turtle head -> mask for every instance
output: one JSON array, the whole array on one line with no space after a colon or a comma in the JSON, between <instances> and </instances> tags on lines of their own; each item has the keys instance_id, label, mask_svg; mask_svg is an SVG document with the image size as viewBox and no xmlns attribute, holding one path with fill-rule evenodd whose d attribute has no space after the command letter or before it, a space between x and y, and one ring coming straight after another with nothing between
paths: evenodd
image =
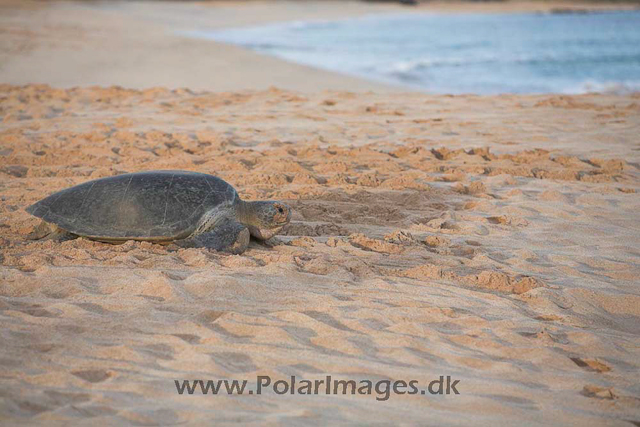
<instances>
[{"instance_id":1,"label":"turtle head","mask_svg":"<svg viewBox=\"0 0 640 427\"><path fill-rule=\"evenodd\" d=\"M239 213L239 221L248 227L251 235L257 239L266 240L272 237L282 230L290 222L291 212L291 208L287 205L281 202L275 201L255 201L251 202L241 202Z\"/></svg>"}]
</instances>

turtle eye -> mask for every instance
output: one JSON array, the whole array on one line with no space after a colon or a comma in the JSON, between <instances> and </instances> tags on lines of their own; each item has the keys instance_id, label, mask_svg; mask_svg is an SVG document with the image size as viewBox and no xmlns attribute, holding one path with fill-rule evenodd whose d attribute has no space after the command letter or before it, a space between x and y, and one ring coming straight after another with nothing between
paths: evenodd
<instances>
[{"instance_id":1,"label":"turtle eye","mask_svg":"<svg viewBox=\"0 0 640 427\"><path fill-rule=\"evenodd\" d=\"M278 207L277 209L280 214L283 214L284 212L283 208L282 207Z\"/></svg>"}]
</instances>

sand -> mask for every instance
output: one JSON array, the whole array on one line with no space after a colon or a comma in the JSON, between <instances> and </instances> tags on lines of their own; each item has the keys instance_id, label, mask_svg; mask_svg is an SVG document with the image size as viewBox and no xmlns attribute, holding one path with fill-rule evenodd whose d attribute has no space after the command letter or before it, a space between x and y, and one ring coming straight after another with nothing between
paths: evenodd
<instances>
[{"instance_id":1,"label":"sand","mask_svg":"<svg viewBox=\"0 0 640 427\"><path fill-rule=\"evenodd\" d=\"M592 2L518 1L469 3L435 1L416 7L408 7L390 3L372 3L341 1L273 1L207 2L91 1L83 2L61 1L0 0L0 83L23 84L43 83L65 88L93 85L144 88L159 86L174 89L184 87L194 90L227 91L242 89L266 90L270 87L314 93L323 90L346 90L360 92L393 93L404 89L388 84L369 81L288 62L229 45L187 37L184 31L207 30L268 24L274 22L335 19L385 13L549 12L553 10L590 10L635 9L639 4L627 3L600 4Z\"/></svg>"},{"instance_id":2,"label":"sand","mask_svg":"<svg viewBox=\"0 0 640 427\"><path fill-rule=\"evenodd\" d=\"M640 421L640 292L639 288L640 95L440 96L380 91L242 88L213 92L195 88L175 89L182 81L162 87L89 87L80 73L78 88L0 84L0 424L62 425L328 425L637 425ZM243 256L134 242L117 246L80 239L59 243L24 239L38 222L23 209L50 193L95 178L152 169L182 169L216 174L234 185L244 199L283 199L295 209L290 227L266 244L254 242ZM417 380L422 388L441 375L459 379L459 395L391 395L387 401L360 395L178 395L174 379L247 379L253 388L258 375L296 379ZM38 36L19 34L15 38L34 41L33 61L60 45L46 47ZM30 55L3 50L3 55L21 61ZM96 42L90 38L77 42L89 52ZM8 69L4 63L0 75L10 84ZM15 7L9 15L28 21ZM76 75L68 65L70 84Z\"/></svg>"},{"instance_id":3,"label":"sand","mask_svg":"<svg viewBox=\"0 0 640 427\"><path fill-rule=\"evenodd\" d=\"M294 2L274 3L251 2L246 5L235 6L225 3L216 6L209 4L161 2L19 2L11 1L5 4L0 0L0 82L15 84L46 83L58 88L93 85L144 88L159 86L171 88L187 87L193 90L223 91L241 89L263 90L273 86L298 91L339 90L389 92L399 90L394 87L287 62L248 51L238 47L189 37L181 33L185 31L254 25L293 19L328 19L397 10L397 6L354 3L327 5L311 2L298 5Z\"/></svg>"}]
</instances>

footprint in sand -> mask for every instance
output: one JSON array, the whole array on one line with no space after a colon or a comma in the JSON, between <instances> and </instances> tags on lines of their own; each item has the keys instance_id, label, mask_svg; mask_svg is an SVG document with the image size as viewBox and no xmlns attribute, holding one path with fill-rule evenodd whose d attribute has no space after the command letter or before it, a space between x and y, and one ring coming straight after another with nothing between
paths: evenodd
<instances>
[{"instance_id":1,"label":"footprint in sand","mask_svg":"<svg viewBox=\"0 0 640 427\"><path fill-rule=\"evenodd\" d=\"M110 372L105 370L97 369L91 370L84 370L72 371L71 373L75 376L89 382L93 383L97 383L102 382L112 377L114 375Z\"/></svg>"},{"instance_id":2,"label":"footprint in sand","mask_svg":"<svg viewBox=\"0 0 640 427\"><path fill-rule=\"evenodd\" d=\"M611 368L607 365L595 359L589 359L577 357L569 357L573 362L580 367L588 371L592 371L600 373L607 372L611 371Z\"/></svg>"}]
</instances>

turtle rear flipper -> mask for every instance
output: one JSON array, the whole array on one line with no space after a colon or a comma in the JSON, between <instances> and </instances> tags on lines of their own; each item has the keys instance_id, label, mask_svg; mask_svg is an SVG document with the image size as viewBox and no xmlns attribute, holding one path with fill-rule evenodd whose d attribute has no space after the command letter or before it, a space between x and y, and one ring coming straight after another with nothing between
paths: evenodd
<instances>
[{"instance_id":1,"label":"turtle rear flipper","mask_svg":"<svg viewBox=\"0 0 640 427\"><path fill-rule=\"evenodd\" d=\"M250 234L247 227L232 219L228 219L221 223L216 225L214 228L207 232L195 235L187 239L176 241L179 246L191 248L207 248L222 252L227 252L233 254L241 254L247 249L250 239Z\"/></svg>"},{"instance_id":2,"label":"turtle rear flipper","mask_svg":"<svg viewBox=\"0 0 640 427\"><path fill-rule=\"evenodd\" d=\"M78 236L60 228L54 224L48 223L45 221L41 221L34 229L30 234L26 236L26 239L31 240L54 240L59 242L74 239L78 237Z\"/></svg>"}]
</instances>

